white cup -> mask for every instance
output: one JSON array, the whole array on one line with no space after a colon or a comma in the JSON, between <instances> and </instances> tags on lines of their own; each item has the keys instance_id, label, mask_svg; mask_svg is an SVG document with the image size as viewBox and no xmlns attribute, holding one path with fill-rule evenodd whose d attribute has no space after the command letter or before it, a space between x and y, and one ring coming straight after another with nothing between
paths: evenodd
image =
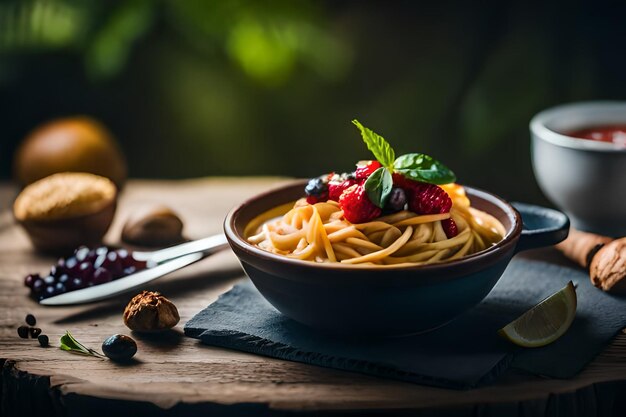
<instances>
[{"instance_id":1,"label":"white cup","mask_svg":"<svg viewBox=\"0 0 626 417\"><path fill-rule=\"evenodd\" d=\"M567 133L586 128L616 125L626 125L626 102L610 101L596 101L567 104L548 109L537 114L530 122L530 129L532 141L532 160L534 173L540 187L546 196L558 207L569 215L573 226L578 229L618 237L626 235L626 146L612 143L569 137Z\"/></svg>"}]
</instances>

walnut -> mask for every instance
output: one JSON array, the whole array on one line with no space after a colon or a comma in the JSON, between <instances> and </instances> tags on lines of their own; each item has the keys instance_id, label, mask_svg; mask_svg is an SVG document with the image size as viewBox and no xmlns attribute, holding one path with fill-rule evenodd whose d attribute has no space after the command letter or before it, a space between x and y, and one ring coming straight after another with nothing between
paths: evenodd
<instances>
[{"instance_id":1,"label":"walnut","mask_svg":"<svg viewBox=\"0 0 626 417\"><path fill-rule=\"evenodd\" d=\"M126 307L123 316L125 325L132 330L140 332L156 332L166 330L172 328L178 323L180 319L178 311L175 305L168 299L157 292L144 291L132 298Z\"/></svg>"},{"instance_id":2,"label":"walnut","mask_svg":"<svg viewBox=\"0 0 626 417\"><path fill-rule=\"evenodd\" d=\"M184 239L182 234L183 226L183 222L176 213L166 206L158 206L154 207L148 207L138 211L126 221L122 233L122 241L135 245L154 247L165 246L182 242Z\"/></svg>"},{"instance_id":3,"label":"walnut","mask_svg":"<svg viewBox=\"0 0 626 417\"><path fill-rule=\"evenodd\" d=\"M590 275L592 283L605 291L609 291L617 293L626 293L626 238L622 238L613 241L605 245L596 253L591 262L590 267Z\"/></svg>"}]
</instances>

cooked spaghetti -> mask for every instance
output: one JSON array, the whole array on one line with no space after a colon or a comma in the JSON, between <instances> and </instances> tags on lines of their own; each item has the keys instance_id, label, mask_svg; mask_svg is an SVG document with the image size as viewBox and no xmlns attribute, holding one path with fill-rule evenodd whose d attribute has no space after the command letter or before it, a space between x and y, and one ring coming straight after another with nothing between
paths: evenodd
<instances>
[{"instance_id":1,"label":"cooked spaghetti","mask_svg":"<svg viewBox=\"0 0 626 417\"><path fill-rule=\"evenodd\" d=\"M266 214L253 221L246 230L248 241L266 251L292 258L316 262L338 262L342 264L379 265L427 264L455 260L488 248L501 240L505 234L505 229L499 221L489 214L472 208L463 188L455 183L441 186L452 199L452 207L448 213L420 215L410 211L404 210L361 223L352 223L345 219L343 210L338 202L330 200L313 204L307 203L305 199L300 199L284 215L277 217L275 212ZM457 225L458 233L449 239L441 223L451 218Z\"/></svg>"}]
</instances>

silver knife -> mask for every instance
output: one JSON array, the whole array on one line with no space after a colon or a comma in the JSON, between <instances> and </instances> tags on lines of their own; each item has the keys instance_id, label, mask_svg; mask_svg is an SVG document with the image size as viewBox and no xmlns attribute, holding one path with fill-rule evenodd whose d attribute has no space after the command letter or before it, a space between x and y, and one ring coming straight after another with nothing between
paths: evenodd
<instances>
[{"instance_id":1,"label":"silver knife","mask_svg":"<svg viewBox=\"0 0 626 417\"><path fill-rule=\"evenodd\" d=\"M133 252L133 257L138 260L142 260L157 266L155 266L110 282L68 292L41 300L39 304L47 306L55 306L80 304L102 300L142 287L147 283L193 263L215 252L228 247L226 237L221 234L152 252Z\"/></svg>"}]
</instances>

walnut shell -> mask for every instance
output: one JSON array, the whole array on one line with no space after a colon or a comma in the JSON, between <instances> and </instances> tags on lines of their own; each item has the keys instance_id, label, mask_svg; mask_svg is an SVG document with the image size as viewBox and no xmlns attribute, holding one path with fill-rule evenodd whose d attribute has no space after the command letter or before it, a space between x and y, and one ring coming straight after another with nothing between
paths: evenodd
<instances>
[{"instance_id":1,"label":"walnut shell","mask_svg":"<svg viewBox=\"0 0 626 417\"><path fill-rule=\"evenodd\" d=\"M131 300L125 308L123 317L125 325L132 330L139 332L156 332L166 330L172 328L178 323L180 319L178 311L175 305L169 300L157 292L143 291Z\"/></svg>"},{"instance_id":2,"label":"walnut shell","mask_svg":"<svg viewBox=\"0 0 626 417\"><path fill-rule=\"evenodd\" d=\"M626 238L621 238L613 241L603 246L592 259L590 266L590 275L593 285L605 291L609 291L619 293L626 293Z\"/></svg>"}]
</instances>

